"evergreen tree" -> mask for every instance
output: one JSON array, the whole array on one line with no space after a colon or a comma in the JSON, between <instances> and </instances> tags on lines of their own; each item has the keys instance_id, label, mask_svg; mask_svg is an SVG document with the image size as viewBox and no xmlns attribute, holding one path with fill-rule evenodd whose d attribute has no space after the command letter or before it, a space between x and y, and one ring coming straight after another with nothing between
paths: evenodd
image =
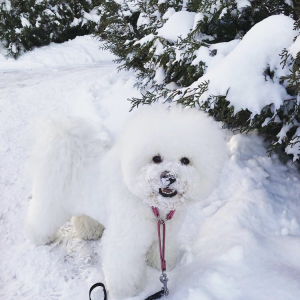
<instances>
[{"instance_id":1,"label":"evergreen tree","mask_svg":"<svg viewBox=\"0 0 300 300\"><path fill-rule=\"evenodd\" d=\"M36 47L47 45L51 42L60 43L74 38L79 35L84 35L90 33L95 27L97 23L92 19L89 18L89 13L103 1L99 0L10 0L0 1L0 40L8 50L8 55L17 58L23 52L31 50Z\"/></svg>"},{"instance_id":2,"label":"evergreen tree","mask_svg":"<svg viewBox=\"0 0 300 300\"><path fill-rule=\"evenodd\" d=\"M226 127L243 132L256 130L271 141L270 151L281 149L285 149L286 153L293 154L294 160L299 158L296 150L300 135L299 126L299 79L300 53L295 58L285 49L282 54L282 66L291 68L290 74L281 78L280 82L284 86L291 97L285 101L279 109L275 110L272 100L260 113L255 115L248 109L236 110L228 100L229 89L224 95L211 95L203 102L199 102L200 97L208 90L209 82L205 81L196 87L190 86L205 74L208 66L206 57L198 58L198 53L207 49L211 58L218 55L215 45L240 39L256 24L270 16L282 14L293 18L296 22L295 29L299 29L299 5L297 1L269 0L241 1L216 0L170 1L156 0L138 1L116 1L108 0L102 7L102 12L106 19L99 28L97 34L104 43L106 49L110 49L118 58L117 62L122 64L120 68L137 70L138 87L144 90L142 98L131 98L133 108L143 104L150 104L156 101L174 101L186 106L197 107L206 111L216 119L224 122ZM158 33L174 12L184 11L195 12L195 22L189 34L174 40L165 38ZM273 70L266 66L264 74L266 80L272 81L275 75Z\"/></svg>"},{"instance_id":3,"label":"evergreen tree","mask_svg":"<svg viewBox=\"0 0 300 300\"><path fill-rule=\"evenodd\" d=\"M282 59L282 66L288 65L290 69L290 73L286 76L282 76L282 84L285 85L287 91L291 99L287 99L281 107L270 119L266 126L262 127L262 133L267 134L272 141L270 151L276 150L279 147L292 157L294 161L299 160L300 156L300 103L300 51L293 55L286 49L284 49L281 55ZM300 31L300 20L298 19L295 23L294 29ZM300 34L294 38L296 42L300 40ZM275 132L270 136L269 132Z\"/></svg>"},{"instance_id":4,"label":"evergreen tree","mask_svg":"<svg viewBox=\"0 0 300 300\"><path fill-rule=\"evenodd\" d=\"M138 0L132 1L118 1L108 0L102 6L103 17L97 34L105 43L105 48L110 50L118 57L117 62L122 64L121 68L138 70L138 86L142 87L149 86L155 91L164 89L166 85L173 82L180 87L185 87L190 85L205 73L206 61L200 61L196 64L192 64L198 50L202 47L208 47L213 44L223 42L228 42L234 39L242 37L254 25L270 15L279 14L291 15L293 11L292 6L287 4L285 0L259 0L249 2L251 6L239 7L237 1L219 0L196 0L190 1L176 0L168 1L152 0L142 1ZM185 10L197 13L199 17L199 21L188 36L183 39L179 37L176 41L170 41L158 35L157 30L162 27L167 20L164 16L170 10L178 11ZM163 70L165 77L163 82L157 82L155 75L158 70Z\"/></svg>"}]
</instances>

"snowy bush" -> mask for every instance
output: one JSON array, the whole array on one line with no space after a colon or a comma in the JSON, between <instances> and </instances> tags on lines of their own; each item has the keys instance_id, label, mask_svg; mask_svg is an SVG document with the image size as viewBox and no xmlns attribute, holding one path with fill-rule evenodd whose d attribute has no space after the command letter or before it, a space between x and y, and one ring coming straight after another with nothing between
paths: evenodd
<instances>
[{"instance_id":1,"label":"snowy bush","mask_svg":"<svg viewBox=\"0 0 300 300\"><path fill-rule=\"evenodd\" d=\"M271 140L270 151L284 149L287 154L293 154L293 160L298 160L300 152L298 143L299 133L298 128L300 123L299 104L299 92L300 88L299 67L300 44L297 40L293 42L296 33L293 29L293 19L283 16L272 16L254 26L234 48L229 54L197 81L188 87L168 93L167 97L188 106L197 106L207 111L217 119L223 121L229 128L238 129L242 132L247 132L254 130L264 134L267 140ZM214 45L218 47L226 45Z\"/></svg>"},{"instance_id":2,"label":"snowy bush","mask_svg":"<svg viewBox=\"0 0 300 300\"><path fill-rule=\"evenodd\" d=\"M118 56L117 62L122 63L120 68L137 70L137 84L144 92L142 98L132 98L132 107L157 101L175 101L187 106L195 106L206 111L217 119L224 122L227 127L245 132L255 130L264 134L271 142L270 151L282 148L296 160L300 154L298 147L299 97L299 58L297 54L300 49L298 39L293 43L294 37L298 35L299 24L293 29L294 20L299 20L299 6L296 1L274 0L236 0L232 1L220 0L177 0L117 1L107 0L101 7L103 15L98 32L99 38L105 42L105 47Z\"/></svg>"},{"instance_id":3,"label":"snowy bush","mask_svg":"<svg viewBox=\"0 0 300 300\"><path fill-rule=\"evenodd\" d=\"M286 153L292 155L294 161L299 160L300 152L300 111L299 102L300 104L300 35L298 34L293 44L288 49L284 49L281 55L283 67L288 66L289 70L288 75L280 77L283 82L287 92L291 97L284 101L279 111L270 118L265 120L267 132L268 125L270 128L275 121L276 116L280 124L279 126L280 130L276 136L276 143L283 145ZM300 31L300 22L298 19L295 23L295 30Z\"/></svg>"},{"instance_id":4,"label":"snowy bush","mask_svg":"<svg viewBox=\"0 0 300 300\"><path fill-rule=\"evenodd\" d=\"M119 61L123 63L122 67L128 69L132 68L139 71L138 77L140 86L151 85L160 89L160 85L164 86L173 82L180 86L188 86L203 75L208 67L204 57L198 56L199 52L204 51L211 45L222 42L228 42L241 37L255 24L271 15L283 13L289 16L292 12L292 6L287 4L285 0L262 0L256 1L238 0L234 1L220 0L189 1L179 0L166 1L162 0L152 0L142 1L138 0L126 1L118 1L108 0L103 3L102 10L103 15L98 34L106 43L106 47L119 57ZM217 54L215 50L210 53L211 57Z\"/></svg>"},{"instance_id":5,"label":"snowy bush","mask_svg":"<svg viewBox=\"0 0 300 300\"><path fill-rule=\"evenodd\" d=\"M84 35L90 33L95 27L99 19L97 12L97 7L103 0L0 0L0 40L8 50L8 55L17 58L23 52L31 50L35 47L46 45L52 42L60 43L74 38L79 35Z\"/></svg>"}]
</instances>

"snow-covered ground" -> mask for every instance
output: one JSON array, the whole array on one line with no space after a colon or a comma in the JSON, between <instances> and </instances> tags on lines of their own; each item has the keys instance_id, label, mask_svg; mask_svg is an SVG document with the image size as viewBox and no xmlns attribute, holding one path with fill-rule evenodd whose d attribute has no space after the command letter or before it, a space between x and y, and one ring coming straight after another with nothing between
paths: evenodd
<instances>
[{"instance_id":1,"label":"snow-covered ground","mask_svg":"<svg viewBox=\"0 0 300 300\"><path fill-rule=\"evenodd\" d=\"M23 224L31 193L30 180L25 166L33 139L32 134L36 120L54 115L73 115L85 117L105 124L117 136L129 115L130 103L125 99L139 95L133 87L134 79L131 73L117 72L110 53L98 50L99 43L89 37L80 37L60 45L52 44L24 55L17 61L5 59L0 49L0 171L0 299L32 300L57 299L88 300L88 289L94 282L103 281L100 252L101 240L85 242L73 237L71 225L67 224L61 230L59 240L47 246L34 246L26 240ZM220 184L205 204L201 203L190 209L180 233L180 258L176 268L169 272L170 300L300 300L300 177L294 165L283 165L276 156L267 157L262 138L255 135L237 135L224 131L228 144L229 157L221 176ZM160 289L159 272L149 267L146 289L134 299L141 300ZM93 299L102 299L101 293L95 292Z\"/></svg>"}]
</instances>

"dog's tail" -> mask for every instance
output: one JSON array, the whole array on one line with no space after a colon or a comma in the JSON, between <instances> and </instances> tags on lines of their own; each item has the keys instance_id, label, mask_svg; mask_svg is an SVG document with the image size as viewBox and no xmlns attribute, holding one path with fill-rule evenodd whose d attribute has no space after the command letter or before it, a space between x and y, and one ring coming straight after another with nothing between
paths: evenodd
<instances>
[{"instance_id":1,"label":"dog's tail","mask_svg":"<svg viewBox=\"0 0 300 300\"><path fill-rule=\"evenodd\" d=\"M33 185L32 198L29 209L26 224L29 237L32 241L38 244L44 244L54 239L56 230L71 217L74 212L70 208L77 210L89 180L92 178L95 167L100 161L105 152L111 147L112 141L108 132L100 125L95 125L81 119L69 118L65 119L53 119L40 123L37 127L38 138L35 144L28 164L28 168L33 178Z\"/></svg>"}]
</instances>

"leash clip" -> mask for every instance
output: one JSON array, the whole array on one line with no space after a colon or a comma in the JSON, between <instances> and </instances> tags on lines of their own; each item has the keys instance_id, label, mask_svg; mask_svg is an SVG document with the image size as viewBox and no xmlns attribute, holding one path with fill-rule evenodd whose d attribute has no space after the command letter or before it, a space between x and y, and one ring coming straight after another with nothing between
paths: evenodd
<instances>
[{"instance_id":1,"label":"leash clip","mask_svg":"<svg viewBox=\"0 0 300 300\"><path fill-rule=\"evenodd\" d=\"M163 271L160 277L160 281L162 282L164 286L163 285L162 289L164 293L164 296L168 296L169 292L169 291L167 287L167 282L170 280L167 278L167 274Z\"/></svg>"}]
</instances>

